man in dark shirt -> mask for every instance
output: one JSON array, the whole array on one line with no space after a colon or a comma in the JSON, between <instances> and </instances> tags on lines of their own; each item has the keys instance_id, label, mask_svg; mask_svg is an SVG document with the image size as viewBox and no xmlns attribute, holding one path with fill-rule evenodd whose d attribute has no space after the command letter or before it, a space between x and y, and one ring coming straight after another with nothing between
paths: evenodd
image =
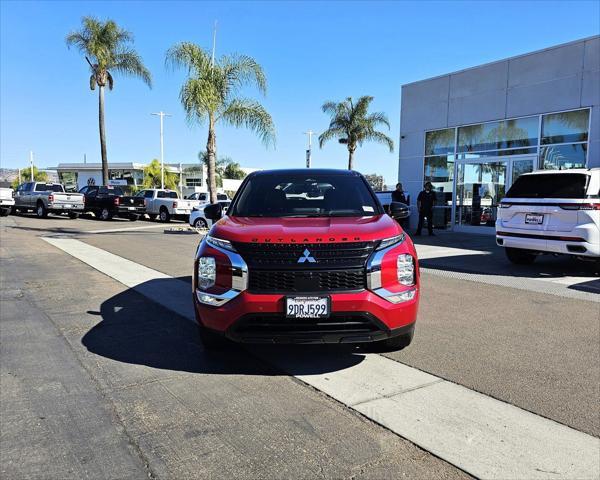
<instances>
[{"instance_id":1,"label":"man in dark shirt","mask_svg":"<svg viewBox=\"0 0 600 480\"><path fill-rule=\"evenodd\" d=\"M435 191L434 193L431 182L426 182L424 190L419 193L417 200L417 204L419 215L419 220L416 235L420 235L425 218L427 218L427 223L429 235L434 235L433 230L433 225L432 221L433 215L433 209L436 199Z\"/></svg>"},{"instance_id":2,"label":"man in dark shirt","mask_svg":"<svg viewBox=\"0 0 600 480\"><path fill-rule=\"evenodd\" d=\"M392 201L394 202L398 202L406 204L408 204L407 198L403 190L402 184L398 183L396 186L396 191L395 189L392 193Z\"/></svg>"}]
</instances>

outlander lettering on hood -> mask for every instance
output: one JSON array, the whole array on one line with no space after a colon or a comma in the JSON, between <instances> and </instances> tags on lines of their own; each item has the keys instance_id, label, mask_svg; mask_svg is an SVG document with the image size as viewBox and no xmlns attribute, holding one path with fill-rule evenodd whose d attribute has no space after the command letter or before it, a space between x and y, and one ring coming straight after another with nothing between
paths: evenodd
<instances>
[{"instance_id":1,"label":"outlander lettering on hood","mask_svg":"<svg viewBox=\"0 0 600 480\"><path fill-rule=\"evenodd\" d=\"M396 220L387 215L365 179L356 171L311 169L260 171L247 176L224 217L218 204L207 206L204 214L215 223L201 242L195 255L193 285L193 302L202 340L207 348L224 348L230 341L256 343L360 343L376 351L401 349L409 345L412 339L418 309L420 281L417 255L413 244Z\"/></svg>"}]
</instances>

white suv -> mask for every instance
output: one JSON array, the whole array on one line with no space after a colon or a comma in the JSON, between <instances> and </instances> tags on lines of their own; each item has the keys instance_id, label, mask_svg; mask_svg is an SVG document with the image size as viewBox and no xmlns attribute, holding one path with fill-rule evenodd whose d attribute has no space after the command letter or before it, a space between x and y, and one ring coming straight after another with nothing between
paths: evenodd
<instances>
[{"instance_id":1,"label":"white suv","mask_svg":"<svg viewBox=\"0 0 600 480\"><path fill-rule=\"evenodd\" d=\"M539 253L565 254L600 259L600 168L555 171L543 170L521 175L512 186L500 203L496 225L496 234L497 244L504 247L509 260L518 264L531 264Z\"/></svg>"}]
</instances>

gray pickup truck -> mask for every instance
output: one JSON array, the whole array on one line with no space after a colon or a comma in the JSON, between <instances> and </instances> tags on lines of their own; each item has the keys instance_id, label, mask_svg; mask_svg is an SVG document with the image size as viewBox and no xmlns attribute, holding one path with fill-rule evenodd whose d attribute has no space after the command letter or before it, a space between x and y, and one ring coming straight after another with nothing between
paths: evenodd
<instances>
[{"instance_id":1,"label":"gray pickup truck","mask_svg":"<svg viewBox=\"0 0 600 480\"><path fill-rule=\"evenodd\" d=\"M42 218L46 217L49 213L66 213L73 219L78 217L84 210L84 196L79 193L67 193L61 184L57 183L33 182L27 182L19 186L15 192L15 203L13 208L17 212L23 212L34 211L38 217Z\"/></svg>"}]
</instances>

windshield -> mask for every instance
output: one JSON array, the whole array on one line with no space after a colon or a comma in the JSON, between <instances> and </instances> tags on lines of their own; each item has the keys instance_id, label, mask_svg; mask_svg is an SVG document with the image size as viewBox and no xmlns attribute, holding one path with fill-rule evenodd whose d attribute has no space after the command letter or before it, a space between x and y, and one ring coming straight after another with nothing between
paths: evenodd
<instances>
[{"instance_id":1,"label":"windshield","mask_svg":"<svg viewBox=\"0 0 600 480\"><path fill-rule=\"evenodd\" d=\"M304 174L280 174L258 175L248 178L239 192L229 213L233 216L254 217L326 217L335 216L358 217L382 214L381 208L364 179L359 176L327 174L317 175L308 172Z\"/></svg>"},{"instance_id":2,"label":"windshield","mask_svg":"<svg viewBox=\"0 0 600 480\"><path fill-rule=\"evenodd\" d=\"M62 185L58 184L41 184L37 183L35 187L35 191L38 192L50 191L55 192L62 192L64 191Z\"/></svg>"},{"instance_id":3,"label":"windshield","mask_svg":"<svg viewBox=\"0 0 600 480\"><path fill-rule=\"evenodd\" d=\"M506 194L504 198L551 198L582 199L586 197L586 191L588 179L588 175L577 173L557 173L555 174L545 174L523 175L519 177Z\"/></svg>"}]
</instances>

